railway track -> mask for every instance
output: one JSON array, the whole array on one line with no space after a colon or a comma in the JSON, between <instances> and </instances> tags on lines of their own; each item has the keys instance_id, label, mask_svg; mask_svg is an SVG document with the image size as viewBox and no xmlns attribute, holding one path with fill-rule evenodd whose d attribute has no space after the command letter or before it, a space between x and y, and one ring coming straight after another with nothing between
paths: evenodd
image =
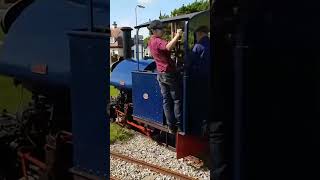
<instances>
[{"instance_id":1,"label":"railway track","mask_svg":"<svg viewBox=\"0 0 320 180\"><path fill-rule=\"evenodd\" d=\"M121 179L111 176L110 176L109 180L119 180Z\"/></svg>"},{"instance_id":2,"label":"railway track","mask_svg":"<svg viewBox=\"0 0 320 180\"><path fill-rule=\"evenodd\" d=\"M145 168L162 174L171 176L181 180L196 180L196 179L173 171L169 169L168 169L155 165L139 160L126 156L123 155L115 152L110 152L110 156L114 157L115 158L121 159L121 160L135 164L140 165ZM117 179L113 179L111 180L115 180Z\"/></svg>"},{"instance_id":3,"label":"railway track","mask_svg":"<svg viewBox=\"0 0 320 180\"><path fill-rule=\"evenodd\" d=\"M139 134L152 139L152 140L156 142L160 145L162 145L166 147L168 149L172 151L176 151L176 148L172 145L173 144L169 145L168 141L168 137L167 133L165 139L166 140L162 139L163 140L152 138L150 134L146 135L148 134L144 133L144 131L141 131L141 129L136 129L135 132L139 133ZM123 123L116 122L116 124L117 124L123 128L130 129L135 128L135 126L131 126L131 128L126 127ZM165 129L161 129L165 131L162 132L169 132ZM117 113L121 113L123 114L125 113L119 112ZM172 144L172 139L171 142ZM130 123L129 125L131 125Z\"/></svg>"}]
</instances>

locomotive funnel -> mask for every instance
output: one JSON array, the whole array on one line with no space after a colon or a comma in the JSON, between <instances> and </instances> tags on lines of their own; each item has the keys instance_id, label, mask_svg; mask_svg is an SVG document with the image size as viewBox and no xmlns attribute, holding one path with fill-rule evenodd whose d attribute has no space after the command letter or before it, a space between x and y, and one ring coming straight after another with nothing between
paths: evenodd
<instances>
[{"instance_id":1,"label":"locomotive funnel","mask_svg":"<svg viewBox=\"0 0 320 180\"><path fill-rule=\"evenodd\" d=\"M124 59L130 59L132 57L131 50L131 44L132 46L131 39L131 32L133 29L129 27L122 27L121 29L123 32L123 47L124 55Z\"/></svg>"}]
</instances>

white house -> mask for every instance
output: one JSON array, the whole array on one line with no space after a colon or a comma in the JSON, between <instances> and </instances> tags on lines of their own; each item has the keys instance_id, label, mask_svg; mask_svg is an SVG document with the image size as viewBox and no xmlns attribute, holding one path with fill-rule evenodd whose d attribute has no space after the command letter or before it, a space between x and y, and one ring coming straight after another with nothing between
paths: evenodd
<instances>
[{"instance_id":1,"label":"white house","mask_svg":"<svg viewBox=\"0 0 320 180\"><path fill-rule=\"evenodd\" d=\"M143 44L139 44L138 46L139 50L138 49L139 55L139 59L143 59L145 55L144 54L144 49ZM137 59L136 56L137 56L136 53L136 45L133 45L131 49L132 51L132 53L133 59Z\"/></svg>"},{"instance_id":2,"label":"white house","mask_svg":"<svg viewBox=\"0 0 320 180\"><path fill-rule=\"evenodd\" d=\"M121 57L123 57L123 32L121 31L121 27L117 27L117 25L115 21L113 24L113 27L111 27L110 46L110 63L112 63L116 61Z\"/></svg>"},{"instance_id":3,"label":"white house","mask_svg":"<svg viewBox=\"0 0 320 180\"><path fill-rule=\"evenodd\" d=\"M138 40L139 44L138 45L139 59L143 59L144 57L145 51L143 43L143 36L141 35L139 35L139 42ZM132 47L132 49L131 47L133 59L137 59L136 56L137 56L136 53L136 42ZM136 34L133 39L134 40L136 36Z\"/></svg>"},{"instance_id":4,"label":"white house","mask_svg":"<svg viewBox=\"0 0 320 180\"><path fill-rule=\"evenodd\" d=\"M151 57L151 55L149 47L146 47L144 50L144 56L147 57Z\"/></svg>"}]
</instances>

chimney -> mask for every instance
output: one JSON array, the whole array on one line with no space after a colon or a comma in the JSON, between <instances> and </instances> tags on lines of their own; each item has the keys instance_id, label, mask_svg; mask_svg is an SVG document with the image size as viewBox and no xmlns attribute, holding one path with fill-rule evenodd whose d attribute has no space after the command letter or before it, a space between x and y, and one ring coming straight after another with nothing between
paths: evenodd
<instances>
[{"instance_id":1,"label":"chimney","mask_svg":"<svg viewBox=\"0 0 320 180\"><path fill-rule=\"evenodd\" d=\"M130 59L132 57L131 50L131 44L132 46L131 39L131 32L133 29L129 27L122 27L121 30L123 33L123 47L124 55L124 59Z\"/></svg>"},{"instance_id":2,"label":"chimney","mask_svg":"<svg viewBox=\"0 0 320 180\"><path fill-rule=\"evenodd\" d=\"M113 25L114 28L117 28L117 24L115 20L112 25Z\"/></svg>"}]
</instances>

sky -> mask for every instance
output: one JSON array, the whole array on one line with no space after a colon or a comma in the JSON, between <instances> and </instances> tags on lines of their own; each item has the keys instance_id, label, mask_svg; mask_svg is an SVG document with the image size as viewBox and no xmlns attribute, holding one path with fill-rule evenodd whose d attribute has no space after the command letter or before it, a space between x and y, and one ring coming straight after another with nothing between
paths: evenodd
<instances>
[{"instance_id":1,"label":"sky","mask_svg":"<svg viewBox=\"0 0 320 180\"><path fill-rule=\"evenodd\" d=\"M145 6L145 8L137 8L137 23L138 25L149 21L149 19L153 20L159 18L160 10L162 14L170 15L171 11L182 6L184 4L186 5L197 0L110 0L110 25L115 21L119 27L128 26L133 28L136 24L135 11L135 7L139 4ZM148 32L147 28L143 28L139 30L139 34L144 36L144 38L148 36ZM132 37L135 33L135 31L132 31Z\"/></svg>"}]
</instances>

